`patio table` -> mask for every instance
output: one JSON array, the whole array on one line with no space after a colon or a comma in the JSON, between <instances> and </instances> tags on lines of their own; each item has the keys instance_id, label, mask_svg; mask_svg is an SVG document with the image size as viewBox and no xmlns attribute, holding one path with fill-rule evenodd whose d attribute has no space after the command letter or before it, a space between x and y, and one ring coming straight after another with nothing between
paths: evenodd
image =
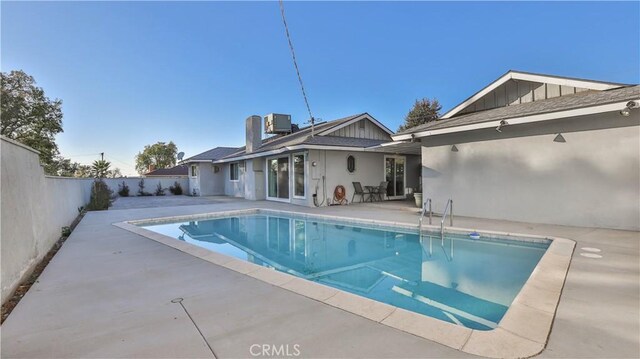
<instances>
[{"instance_id":1,"label":"patio table","mask_svg":"<svg viewBox=\"0 0 640 359\"><path fill-rule=\"evenodd\" d=\"M367 194L369 195L369 200L370 202L374 202L375 201L375 197L378 186L364 186Z\"/></svg>"}]
</instances>

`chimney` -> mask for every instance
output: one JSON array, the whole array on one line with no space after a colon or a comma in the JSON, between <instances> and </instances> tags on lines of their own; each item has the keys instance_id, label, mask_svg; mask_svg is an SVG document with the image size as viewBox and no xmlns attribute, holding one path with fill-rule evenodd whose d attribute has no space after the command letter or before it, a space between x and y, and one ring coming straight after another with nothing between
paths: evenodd
<instances>
[{"instance_id":1,"label":"chimney","mask_svg":"<svg viewBox=\"0 0 640 359\"><path fill-rule=\"evenodd\" d=\"M151 172L155 170L156 168L157 167L153 164L149 164L148 168L148 172Z\"/></svg>"},{"instance_id":2,"label":"chimney","mask_svg":"<svg viewBox=\"0 0 640 359\"><path fill-rule=\"evenodd\" d=\"M253 115L246 118L246 153L248 154L253 152L261 146L262 140L261 126L262 116Z\"/></svg>"}]
</instances>

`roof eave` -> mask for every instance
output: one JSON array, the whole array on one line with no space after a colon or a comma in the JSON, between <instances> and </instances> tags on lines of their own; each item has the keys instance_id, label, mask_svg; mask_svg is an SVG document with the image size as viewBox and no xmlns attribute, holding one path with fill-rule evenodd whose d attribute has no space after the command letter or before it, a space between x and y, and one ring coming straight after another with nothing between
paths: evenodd
<instances>
[{"instance_id":1,"label":"roof eave","mask_svg":"<svg viewBox=\"0 0 640 359\"><path fill-rule=\"evenodd\" d=\"M343 146L321 145L300 144L302 145L295 145L282 147L274 150L252 153L240 156L221 159L212 162L216 164L233 162L250 159L263 157L267 157L287 152L307 150L331 150L344 151L365 152L370 147L356 146Z\"/></svg>"},{"instance_id":2,"label":"roof eave","mask_svg":"<svg viewBox=\"0 0 640 359\"><path fill-rule=\"evenodd\" d=\"M625 108L629 100L617 102L601 105L591 106L565 110L549 112L509 118L509 117L472 124L456 126L438 129L420 131L393 136L392 137L394 141L398 141L452 133L464 132L494 127L496 127L504 120L508 120L510 126L520 124L541 122L558 119L572 117L582 116L600 113L609 112L620 111Z\"/></svg>"}]
</instances>

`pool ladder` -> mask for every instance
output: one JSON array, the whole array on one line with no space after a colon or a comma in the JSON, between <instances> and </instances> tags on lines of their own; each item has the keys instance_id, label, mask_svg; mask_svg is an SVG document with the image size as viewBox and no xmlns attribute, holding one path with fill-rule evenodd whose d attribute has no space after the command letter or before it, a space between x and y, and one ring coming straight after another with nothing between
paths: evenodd
<instances>
[{"instance_id":1,"label":"pool ladder","mask_svg":"<svg viewBox=\"0 0 640 359\"><path fill-rule=\"evenodd\" d=\"M424 216L427 209L428 208L429 214L429 223L431 226L432 222L432 202L430 198L427 198L424 202L422 206L421 214L419 220L419 230L420 236L422 233L422 225ZM428 207L427 206L428 203Z\"/></svg>"},{"instance_id":2,"label":"pool ladder","mask_svg":"<svg viewBox=\"0 0 640 359\"><path fill-rule=\"evenodd\" d=\"M440 229L441 237L441 244L444 245L444 223L446 219L447 213L449 214L450 222L450 226L453 226L453 203L452 199L448 199L445 209L442 216Z\"/></svg>"}]
</instances>

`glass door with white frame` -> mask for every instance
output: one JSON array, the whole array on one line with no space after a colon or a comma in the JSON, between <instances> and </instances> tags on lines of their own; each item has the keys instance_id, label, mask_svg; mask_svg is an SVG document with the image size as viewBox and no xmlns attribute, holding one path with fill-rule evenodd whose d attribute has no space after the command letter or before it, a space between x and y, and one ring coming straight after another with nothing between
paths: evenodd
<instances>
[{"instance_id":1,"label":"glass door with white frame","mask_svg":"<svg viewBox=\"0 0 640 359\"><path fill-rule=\"evenodd\" d=\"M287 200L289 199L289 156L286 157L274 158L267 160L267 167L268 173L267 180L268 198Z\"/></svg>"},{"instance_id":2,"label":"glass door with white frame","mask_svg":"<svg viewBox=\"0 0 640 359\"><path fill-rule=\"evenodd\" d=\"M386 194L389 199L398 199L405 198L405 181L406 183L405 172L406 158L403 156L385 156L385 181L388 181Z\"/></svg>"}]
</instances>

